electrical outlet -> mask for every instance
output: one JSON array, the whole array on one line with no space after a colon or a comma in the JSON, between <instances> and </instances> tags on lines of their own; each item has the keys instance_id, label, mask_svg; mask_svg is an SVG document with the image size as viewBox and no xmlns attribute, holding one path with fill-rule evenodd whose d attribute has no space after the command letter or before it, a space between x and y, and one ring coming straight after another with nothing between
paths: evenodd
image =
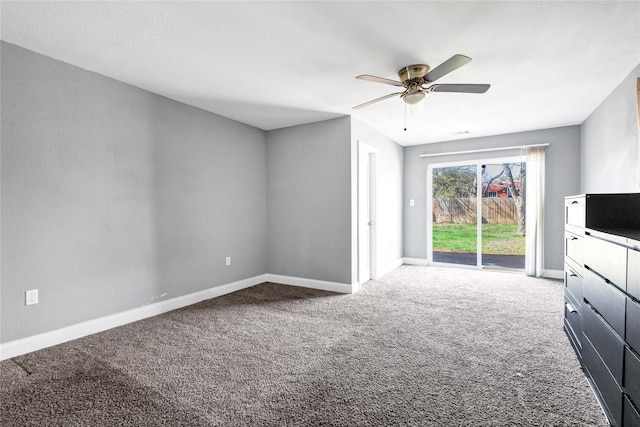
<instances>
[{"instance_id":1,"label":"electrical outlet","mask_svg":"<svg viewBox=\"0 0 640 427\"><path fill-rule=\"evenodd\" d=\"M30 305L37 304L38 302L38 291L39 290L35 289L33 290L29 290L25 292L25 305Z\"/></svg>"},{"instance_id":2,"label":"electrical outlet","mask_svg":"<svg viewBox=\"0 0 640 427\"><path fill-rule=\"evenodd\" d=\"M231 264L231 258L232 257L228 256L225 261L226 266L230 266Z\"/></svg>"}]
</instances>

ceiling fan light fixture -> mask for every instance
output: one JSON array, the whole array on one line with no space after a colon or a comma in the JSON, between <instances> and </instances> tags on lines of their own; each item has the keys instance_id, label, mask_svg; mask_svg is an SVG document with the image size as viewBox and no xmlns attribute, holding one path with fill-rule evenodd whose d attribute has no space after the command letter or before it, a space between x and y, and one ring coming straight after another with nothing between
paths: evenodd
<instances>
[{"instance_id":1,"label":"ceiling fan light fixture","mask_svg":"<svg viewBox=\"0 0 640 427\"><path fill-rule=\"evenodd\" d=\"M424 100L426 97L426 93L423 91L414 91L416 92L409 93L403 96L403 100L408 104L412 105L417 104Z\"/></svg>"},{"instance_id":2,"label":"ceiling fan light fixture","mask_svg":"<svg viewBox=\"0 0 640 427\"><path fill-rule=\"evenodd\" d=\"M422 115L425 111L425 102L419 102L415 104L409 104L409 107L412 115L416 116L417 115Z\"/></svg>"}]
</instances>

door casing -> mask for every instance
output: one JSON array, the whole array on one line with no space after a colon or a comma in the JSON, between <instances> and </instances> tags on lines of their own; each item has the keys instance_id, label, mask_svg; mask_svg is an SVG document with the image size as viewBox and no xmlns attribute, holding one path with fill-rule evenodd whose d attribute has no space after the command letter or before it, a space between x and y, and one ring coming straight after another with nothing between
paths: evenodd
<instances>
[{"instance_id":1,"label":"door casing","mask_svg":"<svg viewBox=\"0 0 640 427\"><path fill-rule=\"evenodd\" d=\"M377 253L376 249L377 233L376 215L377 207L376 203L377 169L377 150L361 141L358 141L358 283L362 284L371 279L377 279Z\"/></svg>"}]
</instances>

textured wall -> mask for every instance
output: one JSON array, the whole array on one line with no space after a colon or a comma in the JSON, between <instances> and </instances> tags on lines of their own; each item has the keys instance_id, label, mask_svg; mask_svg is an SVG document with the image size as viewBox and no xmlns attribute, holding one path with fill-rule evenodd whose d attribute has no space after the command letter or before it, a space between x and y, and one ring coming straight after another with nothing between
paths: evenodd
<instances>
[{"instance_id":1,"label":"textured wall","mask_svg":"<svg viewBox=\"0 0 640 427\"><path fill-rule=\"evenodd\" d=\"M501 156L520 155L520 150L508 150L495 152L445 156L429 158L419 158L422 153L439 153L487 148L516 146L543 143L549 143L546 154L546 180L544 269L563 270L564 197L579 193L580 161L580 128L576 126L566 127L471 139L433 144L405 147L404 194L404 256L412 258L426 258L427 249L426 244L426 191L427 169L429 163L439 163L469 160L497 158ZM415 207L409 207L409 199L415 199Z\"/></svg>"},{"instance_id":2,"label":"textured wall","mask_svg":"<svg viewBox=\"0 0 640 427\"><path fill-rule=\"evenodd\" d=\"M127 85L2 42L2 88L1 203L2 259L1 287L2 343L260 274L266 273L266 140L262 131ZM38 288L40 304L25 307L23 291ZM232 267L225 267L224 256L232 256Z\"/></svg>"},{"instance_id":3,"label":"textured wall","mask_svg":"<svg viewBox=\"0 0 640 427\"><path fill-rule=\"evenodd\" d=\"M352 254L351 119L346 117L321 122L269 131L267 135L268 161L268 272L274 274L352 284Z\"/></svg>"},{"instance_id":4,"label":"textured wall","mask_svg":"<svg viewBox=\"0 0 640 427\"><path fill-rule=\"evenodd\" d=\"M582 125L581 146L581 193L640 192L640 163L639 154L640 138L638 126L638 110L636 90L636 82L640 74L640 64L603 102Z\"/></svg>"}]
</instances>

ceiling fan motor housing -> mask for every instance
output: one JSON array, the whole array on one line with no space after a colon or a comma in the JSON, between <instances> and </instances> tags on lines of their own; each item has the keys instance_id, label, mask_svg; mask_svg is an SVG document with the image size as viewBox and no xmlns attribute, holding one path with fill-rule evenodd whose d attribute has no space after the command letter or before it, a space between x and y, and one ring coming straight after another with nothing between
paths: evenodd
<instances>
[{"instance_id":1,"label":"ceiling fan motor housing","mask_svg":"<svg viewBox=\"0 0 640 427\"><path fill-rule=\"evenodd\" d=\"M398 75L401 81L406 84L409 81L415 79L421 79L429 72L430 68L427 64L416 64L404 67L398 71Z\"/></svg>"}]
</instances>

